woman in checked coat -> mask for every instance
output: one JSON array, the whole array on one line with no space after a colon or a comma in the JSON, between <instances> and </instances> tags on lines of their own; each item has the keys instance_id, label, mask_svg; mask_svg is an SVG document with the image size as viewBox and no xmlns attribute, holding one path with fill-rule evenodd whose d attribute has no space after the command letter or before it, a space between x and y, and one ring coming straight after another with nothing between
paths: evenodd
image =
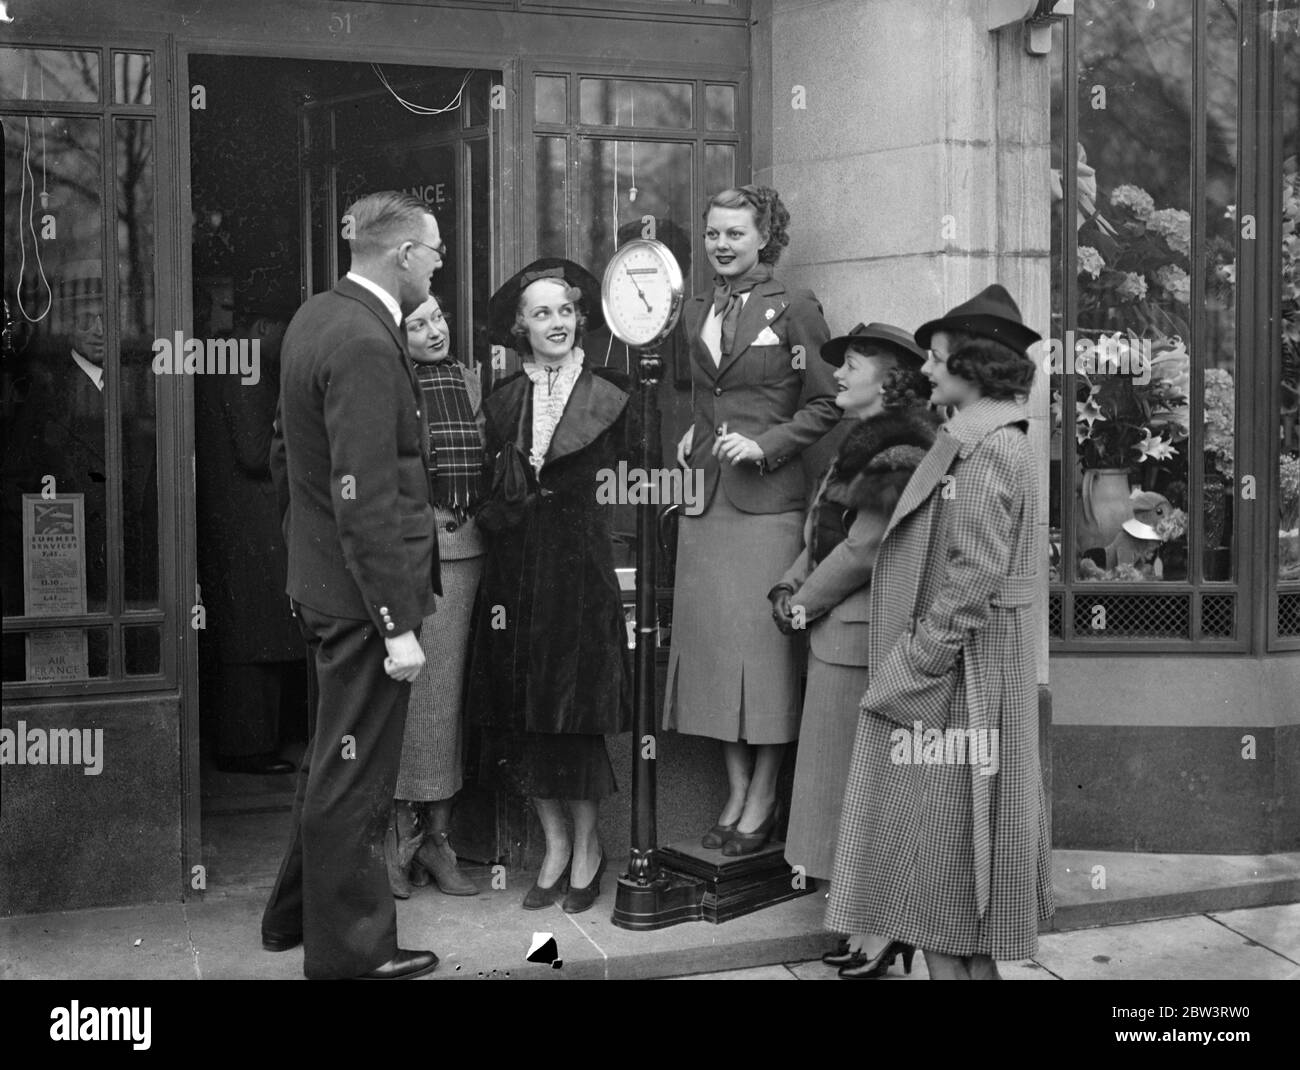
<instances>
[{"instance_id":1,"label":"woman in checked coat","mask_svg":"<svg viewBox=\"0 0 1300 1070\"><path fill-rule=\"evenodd\" d=\"M871 684L864 695L843 808L826 925L831 931L867 934L859 949L863 960L850 976L873 977L914 946L924 949L931 978L997 979L996 959L1023 959L1036 951L1038 922L1052 913L1049 831L1039 766L1033 601L1039 560L1035 466L1026 434L1027 417L1018 399L1027 393L1035 370L1024 352L1039 336L1024 326L1015 302L996 284L916 332L916 342L931 352L923 369L933 384L932 403L957 409L904 491L882 540L874 571L868 637Z\"/></svg>"}]
</instances>

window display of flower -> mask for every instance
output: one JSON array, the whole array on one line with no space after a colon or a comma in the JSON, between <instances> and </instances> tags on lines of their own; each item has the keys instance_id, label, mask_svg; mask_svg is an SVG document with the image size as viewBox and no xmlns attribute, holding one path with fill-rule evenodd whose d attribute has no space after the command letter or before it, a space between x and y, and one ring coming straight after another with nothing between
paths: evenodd
<instances>
[{"instance_id":1,"label":"window display of flower","mask_svg":"<svg viewBox=\"0 0 1300 1070\"><path fill-rule=\"evenodd\" d=\"M1205 425L1204 446L1207 453L1213 454L1219 469L1229 480L1233 478L1234 451L1234 417L1235 389L1233 377L1228 370L1220 368L1206 368L1204 375L1204 415Z\"/></svg>"},{"instance_id":2,"label":"window display of flower","mask_svg":"<svg viewBox=\"0 0 1300 1070\"><path fill-rule=\"evenodd\" d=\"M1094 248L1090 246L1080 246L1077 251L1080 276L1087 274L1091 279L1097 279L1105 266L1105 262L1100 253Z\"/></svg>"},{"instance_id":3,"label":"window display of flower","mask_svg":"<svg viewBox=\"0 0 1300 1070\"><path fill-rule=\"evenodd\" d=\"M1148 228L1164 238L1171 250L1183 257L1191 257L1191 222L1190 213L1181 209L1166 208L1152 212L1146 220Z\"/></svg>"},{"instance_id":4,"label":"window display of flower","mask_svg":"<svg viewBox=\"0 0 1300 1070\"><path fill-rule=\"evenodd\" d=\"M1162 542L1172 542L1185 536L1187 529L1187 515L1183 510L1174 508L1169 515L1158 520L1154 527Z\"/></svg>"},{"instance_id":5,"label":"window display of flower","mask_svg":"<svg viewBox=\"0 0 1300 1070\"><path fill-rule=\"evenodd\" d=\"M1191 279L1187 272L1177 265L1170 264L1158 269L1156 273L1156 280L1162 288L1176 300L1185 305L1190 304L1191 294Z\"/></svg>"},{"instance_id":6,"label":"window display of flower","mask_svg":"<svg viewBox=\"0 0 1300 1070\"><path fill-rule=\"evenodd\" d=\"M1132 468L1147 460L1167 461L1178 453L1176 444L1187 438L1187 400L1188 362L1186 350L1178 339L1153 345L1150 363L1136 360L1137 367L1123 368L1102 360L1096 372L1076 375L1076 439L1085 469ZM1142 353L1143 339L1113 335L1101 337L1095 344L1100 351Z\"/></svg>"}]
</instances>

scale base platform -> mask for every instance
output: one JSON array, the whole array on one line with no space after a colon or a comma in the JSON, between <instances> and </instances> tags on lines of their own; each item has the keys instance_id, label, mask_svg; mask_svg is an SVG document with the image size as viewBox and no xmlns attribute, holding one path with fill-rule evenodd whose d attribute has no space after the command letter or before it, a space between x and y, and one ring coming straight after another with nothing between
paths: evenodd
<instances>
[{"instance_id":1,"label":"scale base platform","mask_svg":"<svg viewBox=\"0 0 1300 1070\"><path fill-rule=\"evenodd\" d=\"M689 921L701 920L718 924L815 891L806 878L798 879L784 859L784 842L770 843L753 855L728 857L718 849L708 849L688 840L656 850L660 874L657 881L642 885L627 878L620 878L612 922L625 929L649 931Z\"/></svg>"}]
</instances>

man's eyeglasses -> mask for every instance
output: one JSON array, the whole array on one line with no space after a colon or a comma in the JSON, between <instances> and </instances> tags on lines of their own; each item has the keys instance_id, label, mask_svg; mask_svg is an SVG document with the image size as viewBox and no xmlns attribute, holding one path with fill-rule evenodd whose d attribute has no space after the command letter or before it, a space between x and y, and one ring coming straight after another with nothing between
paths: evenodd
<instances>
[{"instance_id":1,"label":"man's eyeglasses","mask_svg":"<svg viewBox=\"0 0 1300 1070\"><path fill-rule=\"evenodd\" d=\"M440 243L437 247L416 239L406 239L411 243L420 245L430 249L439 255L440 257L445 258L447 254L447 248L445 243Z\"/></svg>"}]
</instances>

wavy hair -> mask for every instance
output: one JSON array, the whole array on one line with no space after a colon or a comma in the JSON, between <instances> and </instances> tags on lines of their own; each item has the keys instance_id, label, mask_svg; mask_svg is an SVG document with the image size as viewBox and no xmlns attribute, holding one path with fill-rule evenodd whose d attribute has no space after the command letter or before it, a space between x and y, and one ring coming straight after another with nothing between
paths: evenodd
<instances>
[{"instance_id":1,"label":"wavy hair","mask_svg":"<svg viewBox=\"0 0 1300 1070\"><path fill-rule=\"evenodd\" d=\"M748 185L729 189L714 194L708 202L702 217L706 220L711 208L733 209L748 209L753 216L756 229L768 242L759 252L759 262L774 265L779 259L782 251L789 243L788 227L790 222L790 214L776 190L769 187Z\"/></svg>"}]
</instances>

